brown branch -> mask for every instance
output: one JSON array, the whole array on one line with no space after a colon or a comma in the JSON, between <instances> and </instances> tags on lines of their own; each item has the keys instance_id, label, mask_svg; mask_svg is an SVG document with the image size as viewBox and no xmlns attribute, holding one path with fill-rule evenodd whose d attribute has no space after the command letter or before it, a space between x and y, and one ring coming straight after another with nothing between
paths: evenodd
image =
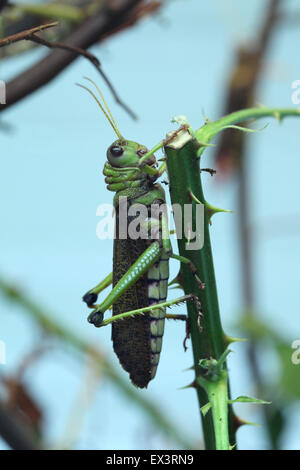
<instances>
[{"instance_id":1,"label":"brown branch","mask_svg":"<svg viewBox=\"0 0 300 470\"><path fill-rule=\"evenodd\" d=\"M52 22L52 23L45 24L25 30L7 37L0 39L0 47L2 47L16 42L22 40L26 39L30 39L30 38L33 34L49 28L52 27L56 26L60 23L56 22Z\"/></svg>"},{"instance_id":2,"label":"brown branch","mask_svg":"<svg viewBox=\"0 0 300 470\"><path fill-rule=\"evenodd\" d=\"M78 55L74 50L68 50L56 49L36 64L23 72L7 84L6 91L6 105L0 106L0 111L3 111L46 84L54 78L71 63L73 62ZM101 14L90 18L86 20L66 38L65 45L75 48L86 49L101 40L109 31L113 30L128 20L137 5L141 4L145 0L119 0L118 5L112 10L106 7Z\"/></svg>"},{"instance_id":3,"label":"brown branch","mask_svg":"<svg viewBox=\"0 0 300 470\"><path fill-rule=\"evenodd\" d=\"M57 42L51 42L44 39L40 37L35 34L33 34L28 37L24 39L26 39L45 46L49 48L55 49L56 48L69 51L82 56L88 59L101 75L111 92L116 102L136 121L137 117L135 113L121 100L111 82L106 75L102 69L101 64L99 60L96 56L89 52L81 48Z\"/></svg>"},{"instance_id":4,"label":"brown branch","mask_svg":"<svg viewBox=\"0 0 300 470\"><path fill-rule=\"evenodd\" d=\"M52 23L43 25L29 29L7 37L0 40L0 47L6 46L12 43L17 42L23 40L28 40L38 44L43 45L49 48L54 49L60 49L72 52L76 54L76 55L80 55L88 59L101 75L104 80L108 86L115 100L133 119L137 119L136 115L120 98L117 93L115 89L108 78L101 68L101 64L99 60L96 56L85 50L78 47L73 46L62 43L56 42L51 42L38 36L36 33L45 29L58 25L58 22L54 22Z\"/></svg>"},{"instance_id":5,"label":"brown branch","mask_svg":"<svg viewBox=\"0 0 300 470\"><path fill-rule=\"evenodd\" d=\"M116 34L128 28L133 26L140 20L144 17L149 16L147 15L152 15L158 11L163 5L162 1L153 0L149 3L140 5L136 7L128 19L123 23L114 29L108 32L104 37L105 39L112 35Z\"/></svg>"}]
</instances>

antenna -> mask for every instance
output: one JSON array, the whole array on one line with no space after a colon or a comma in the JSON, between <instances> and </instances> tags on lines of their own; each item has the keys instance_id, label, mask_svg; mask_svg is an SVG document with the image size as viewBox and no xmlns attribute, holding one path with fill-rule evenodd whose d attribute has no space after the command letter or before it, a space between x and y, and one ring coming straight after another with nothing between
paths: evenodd
<instances>
[{"instance_id":1,"label":"antenna","mask_svg":"<svg viewBox=\"0 0 300 470\"><path fill-rule=\"evenodd\" d=\"M78 86L84 89L90 93L91 95L96 101L99 106L106 117L111 126L120 140L123 140L123 137L119 130L112 114L101 91L95 82L91 79L87 77L82 77L85 79L91 82L96 88L104 104L104 107L102 104L99 100L94 93L94 92L84 85L77 83L75 84Z\"/></svg>"}]
</instances>

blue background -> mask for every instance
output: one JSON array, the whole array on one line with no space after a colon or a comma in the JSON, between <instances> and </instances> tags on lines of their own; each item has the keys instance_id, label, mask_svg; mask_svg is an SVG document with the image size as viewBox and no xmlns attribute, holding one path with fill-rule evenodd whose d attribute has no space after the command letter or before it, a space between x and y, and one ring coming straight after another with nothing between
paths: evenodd
<instances>
[{"instance_id":1,"label":"blue background","mask_svg":"<svg viewBox=\"0 0 300 470\"><path fill-rule=\"evenodd\" d=\"M109 328L98 331L86 322L87 310L81 302L81 295L105 276L112 267L112 240L99 241L96 236L96 209L99 203L112 203L112 194L105 189L102 172L106 150L115 137L101 112L88 94L73 85L86 75L97 81L105 94L121 131L125 137L152 147L175 127L169 121L174 116L185 113L194 129L203 125L202 110L211 120L220 117L229 72L234 62L235 43L255 41L253 34L265 11L266 1L217 0L206 2L177 0L168 3L158 16L143 20L136 26L91 49L100 59L106 72L121 95L139 115L139 122L134 122L114 103L108 90L90 64L80 58L50 84L8 110L2 115L2 123L11 125L10 132L1 132L1 249L0 272L8 280L20 286L62 321L105 351L124 375L112 350ZM271 122L263 132L251 135L249 143L249 176L251 188L252 224L255 231L255 283L258 313L291 342L299 337L299 171L299 120L287 119L280 125L272 119L261 121L258 127ZM88 394L90 380L86 380L87 366L55 348L28 370L26 380L45 412L46 439L54 446L73 445L77 448L131 449L173 447L149 423L144 414L125 398L106 380L100 380L92 396ZM155 399L188 438L200 440L197 400L193 390L178 390L192 380L192 372L183 370L192 365L191 348L185 354L182 347L184 332L183 324L167 322L162 355L156 378L142 394ZM235 335L241 307L239 264L236 229L237 217L235 212L214 217L211 234L222 319L226 333ZM300 79L299 28L286 25L278 29L266 59L264 74L259 89L259 102L271 106L291 106L292 81ZM21 310L0 297L1 339L6 342L8 364L0 366L4 374L13 371L25 353L39 341L39 331ZM244 342L233 346L229 364L233 396L255 393L246 362ZM222 185L204 173L204 186L207 200L217 206L235 210L236 180ZM244 427L238 431L238 446L243 449L264 449L267 445L263 428ZM1 64L1 79L7 80L46 53L40 49ZM300 423L300 411L294 407L290 412L291 423L283 439L284 449L299 448L296 430ZM88 401L80 432L76 430L76 399L79 389ZM252 405L237 405L236 410L247 420L262 422L261 409ZM208 149L203 157L203 166L211 167L213 151ZM271 357L266 375L276 374L276 361ZM286 1L283 6L291 12L297 9L297 1ZM172 262L172 275L177 273L177 262Z\"/></svg>"}]
</instances>

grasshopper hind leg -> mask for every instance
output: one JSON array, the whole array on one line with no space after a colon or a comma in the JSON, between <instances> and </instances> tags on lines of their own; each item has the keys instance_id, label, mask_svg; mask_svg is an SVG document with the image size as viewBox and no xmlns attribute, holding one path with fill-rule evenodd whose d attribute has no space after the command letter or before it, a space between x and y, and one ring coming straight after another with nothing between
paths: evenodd
<instances>
[{"instance_id":1,"label":"grasshopper hind leg","mask_svg":"<svg viewBox=\"0 0 300 470\"><path fill-rule=\"evenodd\" d=\"M88 307L90 307L95 304L96 300L97 301L98 296L99 295L93 292L87 292L82 298L82 300L86 303Z\"/></svg>"},{"instance_id":2,"label":"grasshopper hind leg","mask_svg":"<svg viewBox=\"0 0 300 470\"><path fill-rule=\"evenodd\" d=\"M88 318L88 322L92 324L96 327L100 327L103 321L104 317L104 313L103 313L100 311L95 311L90 314Z\"/></svg>"},{"instance_id":3,"label":"grasshopper hind leg","mask_svg":"<svg viewBox=\"0 0 300 470\"><path fill-rule=\"evenodd\" d=\"M92 307L95 303L97 300L99 293L101 292L107 287L112 284L112 273L111 273L95 287L87 292L82 298L82 300L86 303L88 307Z\"/></svg>"}]
</instances>

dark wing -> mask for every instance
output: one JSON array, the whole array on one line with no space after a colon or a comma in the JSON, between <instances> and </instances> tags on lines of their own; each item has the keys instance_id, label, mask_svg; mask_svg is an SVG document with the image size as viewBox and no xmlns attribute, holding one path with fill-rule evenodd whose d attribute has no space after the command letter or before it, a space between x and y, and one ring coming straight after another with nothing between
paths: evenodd
<instances>
[{"instance_id":1,"label":"dark wing","mask_svg":"<svg viewBox=\"0 0 300 470\"><path fill-rule=\"evenodd\" d=\"M114 350L118 357L122 366L129 374L133 384L141 388L146 387L151 379L151 373L150 324L149 313L142 316L137 316L125 320L117 321L112 324L112 338ZM141 239L133 240L128 237L126 240L116 238L114 242L113 285L115 285L131 266L146 249L150 245L151 241ZM140 279L123 294L113 305L113 316L122 313L149 305L147 290L147 272ZM117 208L116 213L116 234L119 234L119 215Z\"/></svg>"}]
</instances>

